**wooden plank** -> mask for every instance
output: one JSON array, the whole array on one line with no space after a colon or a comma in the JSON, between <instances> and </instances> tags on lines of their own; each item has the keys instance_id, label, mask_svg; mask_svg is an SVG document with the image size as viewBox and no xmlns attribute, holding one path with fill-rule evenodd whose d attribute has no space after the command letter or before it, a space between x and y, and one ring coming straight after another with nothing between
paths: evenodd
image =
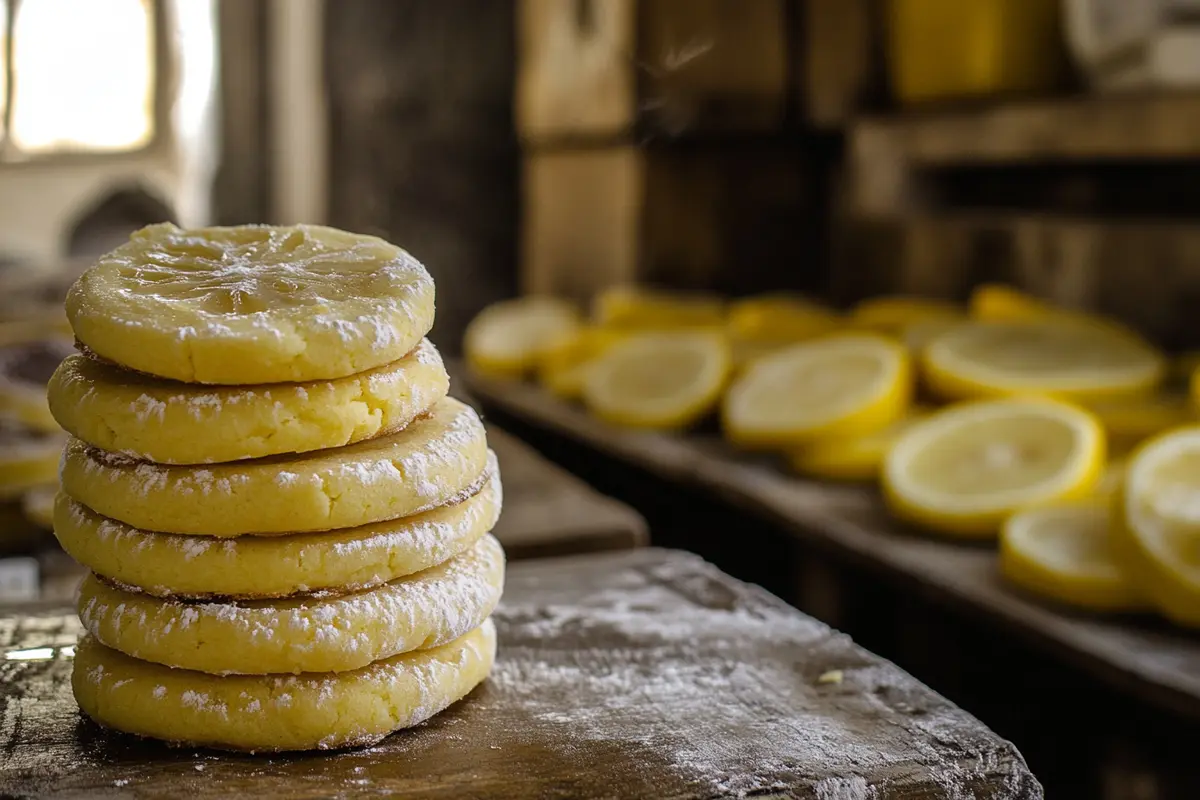
<instances>
[{"instance_id":1,"label":"wooden plank","mask_svg":"<svg viewBox=\"0 0 1200 800\"><path fill-rule=\"evenodd\" d=\"M730 578L696 556L649 548L623 553L512 564L497 621L501 647L491 679L460 703L417 728L367 749L328 754L266 758L177 749L104 731L79 716L70 692L70 648L81 631L69 610L0 617L0 748L0 793L25 797L102 798L185 796L199 800L251 793L260 799L324 797L345 792L430 798L622 797L687 798L746 797L926 799L970 797L1009 800L1041 798L1042 790L1013 746L905 673L763 591Z\"/></svg>"},{"instance_id":2,"label":"wooden plank","mask_svg":"<svg viewBox=\"0 0 1200 800\"><path fill-rule=\"evenodd\" d=\"M646 0L519 0L517 6L518 55L515 104L516 127L523 140L541 145L571 141L609 141L647 135L681 136L685 133L771 131L781 127L787 100L787 30L784 0Z\"/></svg>"},{"instance_id":3,"label":"wooden plank","mask_svg":"<svg viewBox=\"0 0 1200 800\"><path fill-rule=\"evenodd\" d=\"M866 488L830 485L791 477L769 461L741 456L712 436L685 437L621 430L589 417L580 409L557 400L532 385L472 377L472 389L479 398L529 422L546 427L667 478L698 487L786 528L807 542L840 555L849 562L879 572L942 605L974 613L1035 644L1104 681L1172 713L1200 720L1200 642L1186 632L1153 620L1087 617L1058 610L1022 596L999 580L994 550L935 540L901 528L888 518L875 491Z\"/></svg>"},{"instance_id":4,"label":"wooden plank","mask_svg":"<svg viewBox=\"0 0 1200 800\"><path fill-rule=\"evenodd\" d=\"M1200 298L1200 230L1190 223L1060 216L1009 212L946 212L850 217L842 226L834 271L837 296L847 303L878 293L901 293L962 298L979 282L1003 281L1060 305L1105 313L1122 320L1170 347L1200 346L1200 323L1193 311Z\"/></svg>"},{"instance_id":5,"label":"wooden plank","mask_svg":"<svg viewBox=\"0 0 1200 800\"><path fill-rule=\"evenodd\" d=\"M818 206L821 194L820 171L813 150L796 143L775 143L748 147L698 143L672 148L615 148L531 153L525 158L522 233L522 288L528 292L555 294L586 302L596 291L620 283L639 282L738 294L768 288L812 289L824 285L822 256L825 241Z\"/></svg>"},{"instance_id":6,"label":"wooden plank","mask_svg":"<svg viewBox=\"0 0 1200 800\"><path fill-rule=\"evenodd\" d=\"M598 493L585 483L541 456L529 446L493 425L488 425L489 445L496 451L502 473L505 499L503 512L494 532L503 545L509 558L514 559L641 547L648 543L648 530L642 517L627 505Z\"/></svg>"}]
</instances>

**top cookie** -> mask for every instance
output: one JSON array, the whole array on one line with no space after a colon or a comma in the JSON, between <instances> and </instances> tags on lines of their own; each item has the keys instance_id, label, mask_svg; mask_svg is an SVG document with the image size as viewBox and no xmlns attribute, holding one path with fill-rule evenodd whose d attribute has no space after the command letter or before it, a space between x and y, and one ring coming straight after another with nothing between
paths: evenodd
<instances>
[{"instance_id":1,"label":"top cookie","mask_svg":"<svg viewBox=\"0 0 1200 800\"><path fill-rule=\"evenodd\" d=\"M214 227L186 231L166 222L136 231L127 243L101 258L70 290L65 306L77 339L98 356L135 370L184 382L232 385L336 379L393 362L412 350L434 324L434 285L424 267L405 251L378 238L313 225Z\"/></svg>"}]
</instances>

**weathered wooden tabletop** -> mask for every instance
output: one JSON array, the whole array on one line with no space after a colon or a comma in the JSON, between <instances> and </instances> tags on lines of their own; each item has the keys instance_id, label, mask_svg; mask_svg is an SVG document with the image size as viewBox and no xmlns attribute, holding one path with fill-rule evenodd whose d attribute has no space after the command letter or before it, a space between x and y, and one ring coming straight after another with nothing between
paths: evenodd
<instances>
[{"instance_id":1,"label":"weathered wooden tabletop","mask_svg":"<svg viewBox=\"0 0 1200 800\"><path fill-rule=\"evenodd\" d=\"M80 629L68 608L0 617L0 796L69 798L184 797L194 800L240 796L294 798L381 795L432 798L708 798L752 796L861 800L957 798L1040 798L1041 789L1012 745L905 673L756 587L737 582L692 554L649 548L622 552L527 561L511 565L504 601L497 613L501 652L491 678L465 700L415 730L395 735L373 748L329 754L267 758L174 748L99 729L80 715L70 694L70 649Z\"/></svg>"},{"instance_id":2,"label":"weathered wooden tabletop","mask_svg":"<svg viewBox=\"0 0 1200 800\"><path fill-rule=\"evenodd\" d=\"M738 454L713 435L680 436L620 430L590 417L581 409L558 400L529 384L472 378L470 386L478 398L530 423L555 430L617 458L669 478L707 490L861 566L882 572L931 599L973 612L1050 651L1112 685L1177 714L1200 719L1200 638L1155 619L1138 617L1097 617L1063 611L1021 594L1004 583L998 573L995 550L936 539L902 528L888 517L874 489L804 480L792 476L771 461Z\"/></svg>"}]
</instances>

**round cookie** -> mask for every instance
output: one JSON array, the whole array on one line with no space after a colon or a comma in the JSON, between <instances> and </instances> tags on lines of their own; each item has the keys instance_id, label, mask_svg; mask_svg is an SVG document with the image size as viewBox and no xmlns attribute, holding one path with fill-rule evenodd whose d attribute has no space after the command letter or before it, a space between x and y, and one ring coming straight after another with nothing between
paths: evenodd
<instances>
[{"instance_id":1,"label":"round cookie","mask_svg":"<svg viewBox=\"0 0 1200 800\"><path fill-rule=\"evenodd\" d=\"M101 449L161 464L195 464L225 462L340 447L401 429L448 394L449 379L441 359L433 344L424 339L413 352L393 363L345 378L319 382L230 387L203 387L175 382L125 370L78 355L67 358L49 380L49 409L62 427L81 440Z\"/></svg>"},{"instance_id":2,"label":"round cookie","mask_svg":"<svg viewBox=\"0 0 1200 800\"><path fill-rule=\"evenodd\" d=\"M165 466L115 457L72 438L64 449L60 479L64 492L98 513L145 530L224 537L252 534L296 533L347 528L416 514L462 498L476 490L486 466L488 452L484 427L474 409L448 396L402 431L341 448L204 467Z\"/></svg>"},{"instance_id":3,"label":"round cookie","mask_svg":"<svg viewBox=\"0 0 1200 800\"><path fill-rule=\"evenodd\" d=\"M64 438L61 433L56 434L32 430L22 424L0 417L0 500L16 499L31 488L56 481Z\"/></svg>"},{"instance_id":4,"label":"round cookie","mask_svg":"<svg viewBox=\"0 0 1200 800\"><path fill-rule=\"evenodd\" d=\"M134 660L85 636L76 647L72 680L74 695L85 714L103 726L133 734L161 739L176 744L255 752L321 750L370 745L401 729L414 726L458 701L485 680L495 660L496 632L491 619L475 630L441 647L402 654L352 672L290 676L215 676Z\"/></svg>"},{"instance_id":5,"label":"round cookie","mask_svg":"<svg viewBox=\"0 0 1200 800\"><path fill-rule=\"evenodd\" d=\"M442 645L481 625L494 609L503 590L505 558L497 539L486 534L468 551L434 568L362 592L318 599L304 596L277 600L190 603L164 600L119 589L90 574L79 590L79 616L85 628L103 644L138 659L213 674L289 674L351 671L400 653Z\"/></svg>"},{"instance_id":6,"label":"round cookie","mask_svg":"<svg viewBox=\"0 0 1200 800\"><path fill-rule=\"evenodd\" d=\"M345 377L396 361L412 350L431 328L434 320L434 283L422 265L404 250L378 238L315 225L214 227L186 231L165 222L135 231L127 243L104 256L74 284L67 296L66 309L77 339L94 353L117 364L157 376L191 383L248 384L313 381Z\"/></svg>"},{"instance_id":7,"label":"round cookie","mask_svg":"<svg viewBox=\"0 0 1200 800\"><path fill-rule=\"evenodd\" d=\"M359 591L409 575L441 563L473 546L498 520L502 503L501 477L493 454L490 458L487 481L479 492L456 504L445 505L412 517L343 530L272 537L244 536L220 541L212 538L142 531L100 516L61 492L56 499L53 530L64 550L77 561L108 580L157 597L257 599L331 591Z\"/></svg>"},{"instance_id":8,"label":"round cookie","mask_svg":"<svg viewBox=\"0 0 1200 800\"><path fill-rule=\"evenodd\" d=\"M17 420L37 430L55 432L60 430L47 404L47 384L62 360L75 353L72 341L63 337L45 336L32 337L18 336L10 339L0 339L0 415Z\"/></svg>"}]
</instances>

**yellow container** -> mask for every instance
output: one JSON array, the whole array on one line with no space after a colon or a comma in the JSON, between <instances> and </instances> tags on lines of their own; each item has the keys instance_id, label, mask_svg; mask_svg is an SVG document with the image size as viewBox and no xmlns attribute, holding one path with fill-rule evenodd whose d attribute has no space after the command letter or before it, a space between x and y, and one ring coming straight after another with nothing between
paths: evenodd
<instances>
[{"instance_id":1,"label":"yellow container","mask_svg":"<svg viewBox=\"0 0 1200 800\"><path fill-rule=\"evenodd\" d=\"M1068 62L1061 31L1060 0L888 0L888 68L895 97L901 104L918 104L942 100L1045 93L1061 86L1066 75Z\"/></svg>"}]
</instances>

